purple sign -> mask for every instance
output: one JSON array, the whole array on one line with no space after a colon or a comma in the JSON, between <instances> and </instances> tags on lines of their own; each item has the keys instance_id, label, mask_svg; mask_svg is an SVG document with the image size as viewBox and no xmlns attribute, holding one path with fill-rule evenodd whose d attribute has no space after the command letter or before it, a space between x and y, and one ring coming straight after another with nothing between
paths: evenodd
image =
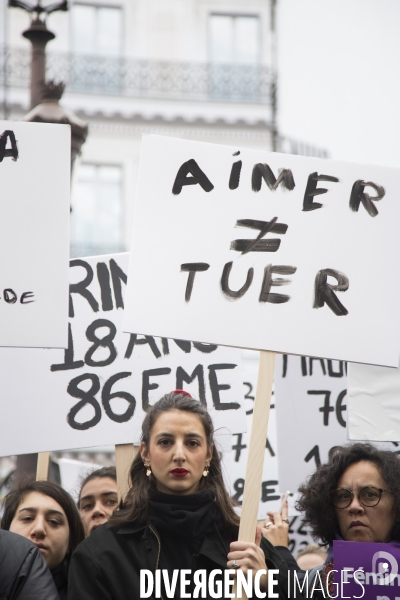
<instances>
[{"instance_id":1,"label":"purple sign","mask_svg":"<svg viewBox=\"0 0 400 600\"><path fill-rule=\"evenodd\" d=\"M334 541L334 573L333 580L335 585L333 595L339 598L363 598L363 600L400 600L400 543L377 543Z\"/></svg>"}]
</instances>

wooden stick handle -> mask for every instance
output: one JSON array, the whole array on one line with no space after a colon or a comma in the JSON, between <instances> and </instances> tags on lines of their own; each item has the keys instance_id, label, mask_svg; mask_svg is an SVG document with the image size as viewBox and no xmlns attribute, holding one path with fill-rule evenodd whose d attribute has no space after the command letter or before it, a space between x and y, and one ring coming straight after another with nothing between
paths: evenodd
<instances>
[{"instance_id":1,"label":"wooden stick handle","mask_svg":"<svg viewBox=\"0 0 400 600\"><path fill-rule=\"evenodd\" d=\"M242 510L238 541L254 542L255 538L264 460L273 383L276 353L267 351L260 351L258 378L253 412L252 427L250 439L243 496ZM236 583L233 589L234 598L237 598ZM244 590L240 598L247 599Z\"/></svg>"},{"instance_id":2,"label":"wooden stick handle","mask_svg":"<svg viewBox=\"0 0 400 600\"><path fill-rule=\"evenodd\" d=\"M250 438L243 496L242 511L239 533L239 541L249 541L254 542L256 529L264 460L269 418L276 354L268 351L260 351L260 359L256 392L254 404L251 434Z\"/></svg>"},{"instance_id":3,"label":"wooden stick handle","mask_svg":"<svg viewBox=\"0 0 400 600\"><path fill-rule=\"evenodd\" d=\"M125 499L126 495L130 488L130 478L129 473L132 462L139 450L139 446L135 446L132 444L119 444L115 446L116 466L117 479L118 497L118 501Z\"/></svg>"},{"instance_id":4,"label":"wooden stick handle","mask_svg":"<svg viewBox=\"0 0 400 600\"><path fill-rule=\"evenodd\" d=\"M38 452L37 466L36 475L36 480L42 480L47 481L48 479L49 468L50 458L50 452Z\"/></svg>"}]
</instances>

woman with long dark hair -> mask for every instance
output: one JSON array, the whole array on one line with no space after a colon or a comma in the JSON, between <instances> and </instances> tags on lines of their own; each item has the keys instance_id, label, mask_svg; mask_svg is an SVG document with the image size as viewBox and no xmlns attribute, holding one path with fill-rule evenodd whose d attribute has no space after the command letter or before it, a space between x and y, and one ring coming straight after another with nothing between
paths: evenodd
<instances>
[{"instance_id":1,"label":"woman with long dark hair","mask_svg":"<svg viewBox=\"0 0 400 600\"><path fill-rule=\"evenodd\" d=\"M258 528L256 543L237 542L239 519L224 485L219 455L215 445L212 421L205 407L185 392L179 391L166 395L151 408L143 421L140 451L134 460L130 471L131 487L126 500L126 508L117 512L82 543L74 554L71 564L69 590L71 600L125 600L142 597L146 592L155 598L159 590L162 597L181 598L182 577L187 580L186 593L202 583L198 577L206 577L207 598L211 597L208 585L223 584L225 569L241 570L245 576L250 569L262 592L267 590L269 568L281 569L274 591L279 591L279 598L286 598L286 565L270 544L261 538L261 532ZM151 594L148 589L152 583L156 586ZM161 584L157 590L157 575Z\"/></svg>"},{"instance_id":2,"label":"woman with long dark hair","mask_svg":"<svg viewBox=\"0 0 400 600\"><path fill-rule=\"evenodd\" d=\"M52 482L44 481L25 480L20 483L18 487L10 492L4 500L4 511L1 522L1 529L8 530L25 537L30 540L38 547L50 570L59 595L60 600L66 600L67 592L68 572L71 556L76 547L84 538L84 532L79 513L71 496L60 486Z\"/></svg>"}]
</instances>

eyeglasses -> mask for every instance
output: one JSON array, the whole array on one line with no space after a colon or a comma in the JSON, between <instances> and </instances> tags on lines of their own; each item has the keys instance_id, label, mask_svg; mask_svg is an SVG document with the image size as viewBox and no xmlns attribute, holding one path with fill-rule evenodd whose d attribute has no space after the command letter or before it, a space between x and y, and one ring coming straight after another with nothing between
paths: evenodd
<instances>
[{"instance_id":1,"label":"eyeglasses","mask_svg":"<svg viewBox=\"0 0 400 600\"><path fill-rule=\"evenodd\" d=\"M332 493L332 499L334 506L340 509L348 508L353 500L354 496L357 496L360 503L366 507L375 507L380 501L383 492L390 493L387 490L375 488L376 487L366 486L355 492L345 488L341 488L335 489Z\"/></svg>"}]
</instances>

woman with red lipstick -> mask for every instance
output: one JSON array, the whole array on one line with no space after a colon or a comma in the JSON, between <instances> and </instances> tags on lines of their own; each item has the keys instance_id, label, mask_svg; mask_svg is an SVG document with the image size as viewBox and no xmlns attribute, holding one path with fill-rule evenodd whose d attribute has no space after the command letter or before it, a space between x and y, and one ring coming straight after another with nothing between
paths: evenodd
<instances>
[{"instance_id":1,"label":"woman with red lipstick","mask_svg":"<svg viewBox=\"0 0 400 600\"><path fill-rule=\"evenodd\" d=\"M60 600L66 600L69 562L73 551L84 538L83 526L77 509L72 498L63 488L53 482L28 480L22 482L18 487L7 495L4 501L4 511L1 522L1 528L21 535L29 539L38 547L50 570L59 595Z\"/></svg>"},{"instance_id":2,"label":"woman with red lipstick","mask_svg":"<svg viewBox=\"0 0 400 600\"><path fill-rule=\"evenodd\" d=\"M332 544L334 540L366 542L381 542L400 541L400 460L394 452L379 450L370 444L358 443L352 445L334 448L327 463L318 468L308 481L299 488L300 496L297 507L304 515L306 524L310 525L313 537L329 545L327 560L325 564L310 571L308 581L311 588L317 569L321 574L321 579L325 589L328 575L333 568L333 558ZM319 598L317 591L313 597ZM303 592L310 594L310 589Z\"/></svg>"},{"instance_id":3,"label":"woman with red lipstick","mask_svg":"<svg viewBox=\"0 0 400 600\"><path fill-rule=\"evenodd\" d=\"M141 574L144 570L154 577L163 570L173 586L174 574L187 570L188 584L185 591L191 596L181 596L179 584L168 593L165 580L161 580L161 597L166 598L191 597L197 572L203 571L207 575L216 570L221 584L225 569L239 569L246 573L251 569L254 574L259 570L278 569L279 573L274 591L279 591L279 598L286 598L287 568L280 556L258 531L256 543L237 542L239 520L224 485L219 455L215 445L212 421L205 407L185 392L179 391L166 395L149 410L142 425L142 439L139 453L133 461L130 472L131 488L126 499L126 508L115 513L107 524L95 530L79 547L72 558L69 582L69 599L74 600L126 600L143 597ZM268 574L260 576L260 588L266 591Z\"/></svg>"}]
</instances>

